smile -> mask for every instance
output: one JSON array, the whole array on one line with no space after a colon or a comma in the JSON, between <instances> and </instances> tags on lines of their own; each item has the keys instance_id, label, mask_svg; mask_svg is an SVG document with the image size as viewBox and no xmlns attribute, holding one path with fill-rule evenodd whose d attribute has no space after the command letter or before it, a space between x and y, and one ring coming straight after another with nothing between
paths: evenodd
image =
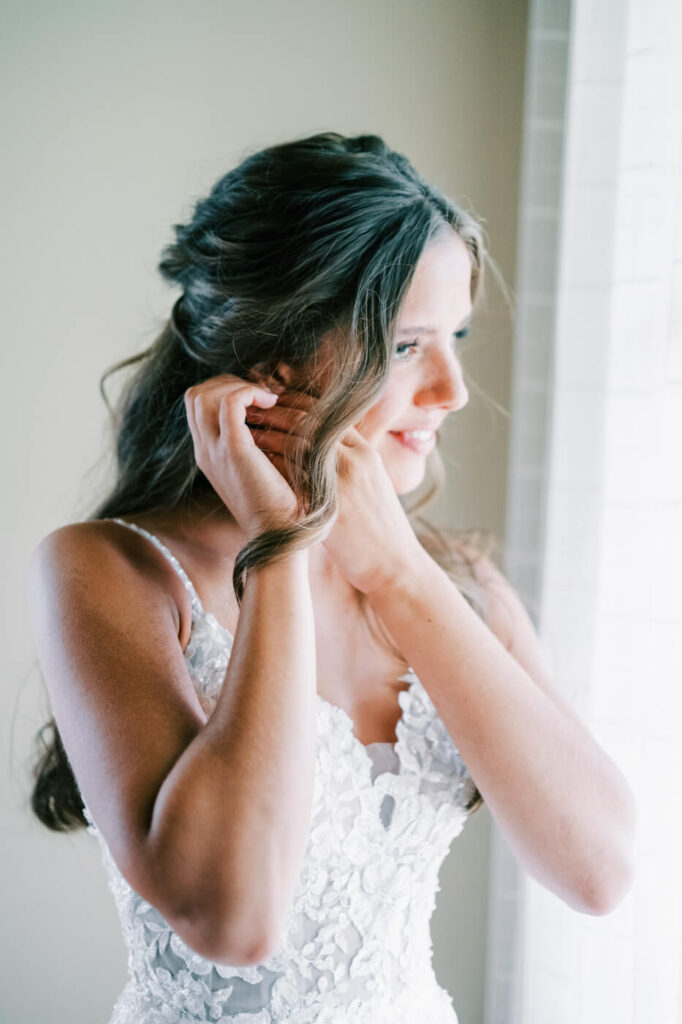
<instances>
[{"instance_id":1,"label":"smile","mask_svg":"<svg viewBox=\"0 0 682 1024\"><path fill-rule=\"evenodd\" d=\"M426 454L434 447L436 439L436 435L434 431L424 430L409 430L401 432L389 432L391 436L395 438L398 443L407 448L420 454Z\"/></svg>"}]
</instances>

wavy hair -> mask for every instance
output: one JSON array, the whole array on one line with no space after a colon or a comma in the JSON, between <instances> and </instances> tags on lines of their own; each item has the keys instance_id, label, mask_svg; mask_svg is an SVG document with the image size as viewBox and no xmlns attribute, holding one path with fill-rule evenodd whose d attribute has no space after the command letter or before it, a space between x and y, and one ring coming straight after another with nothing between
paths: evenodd
<instances>
[{"instance_id":1,"label":"wavy hair","mask_svg":"<svg viewBox=\"0 0 682 1024\"><path fill-rule=\"evenodd\" d=\"M473 217L433 185L424 181L404 155L390 149L378 135L345 136L328 131L256 151L218 180L207 196L196 203L190 222L174 227L175 240L165 247L159 266L163 278L182 289L165 326L149 348L112 366L103 376L99 388L112 414L116 459L116 482L89 518L96 520L186 507L212 486L196 465L183 402L187 387L226 372L267 384L282 361L301 373L302 389L318 398L301 429L304 443L289 452L285 463L300 512L294 523L264 531L238 551L233 573L234 592L240 604L248 571L268 563L292 548L307 547L326 536L338 508L336 471L339 438L376 402L389 377L395 322L423 249L443 232L455 230L471 253L471 303L480 298L486 257L482 229ZM495 545L489 534L476 530L449 537L415 514L440 490L445 470L435 448L427 463L434 479L430 491L407 511L420 542L451 577L475 611L486 620L486 598L474 564ZM82 799L53 717L38 731L31 808L44 825L56 831L69 831L86 825ZM112 411L104 386L111 373L135 367ZM325 369L325 388L316 367L322 337L334 337ZM375 633L402 657L365 601L362 606ZM477 790L467 809L476 809L483 801Z\"/></svg>"}]
</instances>

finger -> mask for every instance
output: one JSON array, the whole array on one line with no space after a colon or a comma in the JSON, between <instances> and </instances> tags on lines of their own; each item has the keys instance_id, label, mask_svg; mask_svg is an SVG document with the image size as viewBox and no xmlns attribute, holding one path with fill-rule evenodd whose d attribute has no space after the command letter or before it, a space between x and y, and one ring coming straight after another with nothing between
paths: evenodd
<instances>
[{"instance_id":1,"label":"finger","mask_svg":"<svg viewBox=\"0 0 682 1024\"><path fill-rule=\"evenodd\" d=\"M223 392L230 391L247 383L244 379L230 373L224 373L208 378L194 387L196 387L207 393L218 391Z\"/></svg>"},{"instance_id":2,"label":"finger","mask_svg":"<svg viewBox=\"0 0 682 1024\"><path fill-rule=\"evenodd\" d=\"M261 408L271 408L273 404L279 400L280 396L272 392L265 388L256 386L248 386L238 389L239 397L244 403L244 408L255 405Z\"/></svg>"},{"instance_id":3,"label":"finger","mask_svg":"<svg viewBox=\"0 0 682 1024\"><path fill-rule=\"evenodd\" d=\"M261 408L270 408L278 399L277 395L261 387L253 385L247 385L233 390L224 398L225 407L222 412L220 421L221 431L236 436L244 429L247 407L255 405Z\"/></svg>"},{"instance_id":4,"label":"finger","mask_svg":"<svg viewBox=\"0 0 682 1024\"><path fill-rule=\"evenodd\" d=\"M260 409L256 407L249 407L246 412L246 423L263 425L295 434L299 433L307 415L305 411L292 408L281 408L278 403L269 409Z\"/></svg>"},{"instance_id":5,"label":"finger","mask_svg":"<svg viewBox=\"0 0 682 1024\"><path fill-rule=\"evenodd\" d=\"M212 412L212 408L215 403L209 396L201 392L194 397L192 402L195 421L199 432L200 440L204 441L217 438L219 431Z\"/></svg>"},{"instance_id":6,"label":"finger","mask_svg":"<svg viewBox=\"0 0 682 1024\"><path fill-rule=\"evenodd\" d=\"M260 448L267 453L271 451L278 453L284 454L303 441L297 435L293 435L284 431L274 430L259 427L255 425L249 425L252 430L252 435L256 444Z\"/></svg>"},{"instance_id":7,"label":"finger","mask_svg":"<svg viewBox=\"0 0 682 1024\"><path fill-rule=\"evenodd\" d=\"M304 409L311 409L318 400L313 396L307 393L293 390L286 390L279 394L279 400L278 405L286 406L291 408Z\"/></svg>"}]
</instances>

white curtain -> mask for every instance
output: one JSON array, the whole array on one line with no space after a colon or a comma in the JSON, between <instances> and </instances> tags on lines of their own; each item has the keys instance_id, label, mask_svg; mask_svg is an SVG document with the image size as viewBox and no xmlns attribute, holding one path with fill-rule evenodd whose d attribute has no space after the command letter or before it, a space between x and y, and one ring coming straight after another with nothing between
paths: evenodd
<instances>
[{"instance_id":1,"label":"white curtain","mask_svg":"<svg viewBox=\"0 0 682 1024\"><path fill-rule=\"evenodd\" d=\"M682 4L674 0L530 0L516 327L509 469L506 571L534 615L557 684L631 783L639 808L636 883L615 912L602 918L579 914L519 870L501 834L494 829L485 1024L680 1024L682 1017L681 954L682 792Z\"/></svg>"}]
</instances>

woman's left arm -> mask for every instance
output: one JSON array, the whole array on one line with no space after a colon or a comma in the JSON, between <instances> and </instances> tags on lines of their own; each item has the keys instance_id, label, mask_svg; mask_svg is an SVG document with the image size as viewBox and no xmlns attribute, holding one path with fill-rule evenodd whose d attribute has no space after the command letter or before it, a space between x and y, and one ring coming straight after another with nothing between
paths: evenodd
<instances>
[{"instance_id":1,"label":"woman's left arm","mask_svg":"<svg viewBox=\"0 0 682 1024\"><path fill-rule=\"evenodd\" d=\"M510 648L476 614L447 575L418 542L378 452L353 426L342 436L337 461L339 500L337 515L323 543L347 581L366 596L428 692L482 796L526 871L576 909L592 914L609 913L630 887L633 875L634 798L622 774L553 687L541 663L539 643L514 591L500 574L486 589L494 607L512 612L509 625L513 639ZM314 401L300 392L283 393L276 407L257 412L257 422L271 428L255 435L265 448L282 454L289 433L297 432L296 420ZM489 576L496 576L492 563L488 563Z\"/></svg>"},{"instance_id":2,"label":"woman's left arm","mask_svg":"<svg viewBox=\"0 0 682 1024\"><path fill-rule=\"evenodd\" d=\"M597 915L611 912L632 885L636 808L632 793L622 774L553 685L543 663L541 647L530 620L516 592L487 558L482 561L492 617L488 625L476 614L448 576L423 548L405 566L366 595L430 696L485 801L525 870L576 910Z\"/></svg>"}]
</instances>

